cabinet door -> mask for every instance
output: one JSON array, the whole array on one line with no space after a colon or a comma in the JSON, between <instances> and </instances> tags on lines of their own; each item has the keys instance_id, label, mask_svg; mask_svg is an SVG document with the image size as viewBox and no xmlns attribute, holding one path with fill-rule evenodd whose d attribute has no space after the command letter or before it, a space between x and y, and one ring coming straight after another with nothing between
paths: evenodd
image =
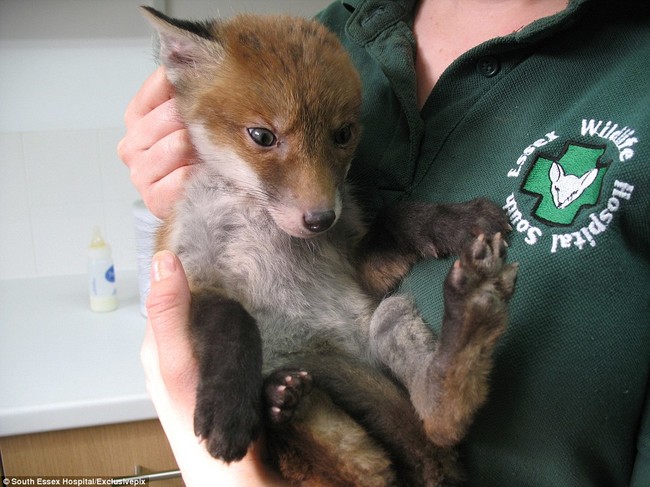
<instances>
[{"instance_id":1,"label":"cabinet door","mask_svg":"<svg viewBox=\"0 0 650 487\"><path fill-rule=\"evenodd\" d=\"M24 477L44 476L67 477L121 477L144 473L168 471L177 469L174 458L161 426L157 420L128 423L0 438L0 449L4 474L8 477ZM159 481L152 485L158 487L183 485L180 479Z\"/></svg>"}]
</instances>

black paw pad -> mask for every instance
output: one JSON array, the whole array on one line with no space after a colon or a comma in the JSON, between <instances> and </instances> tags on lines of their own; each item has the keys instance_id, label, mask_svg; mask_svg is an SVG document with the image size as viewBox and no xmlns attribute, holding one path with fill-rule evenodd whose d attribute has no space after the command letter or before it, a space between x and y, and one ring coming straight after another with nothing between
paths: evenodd
<instances>
[{"instance_id":1,"label":"black paw pad","mask_svg":"<svg viewBox=\"0 0 650 487\"><path fill-rule=\"evenodd\" d=\"M311 376L308 372L300 370L280 370L273 373L266 379L264 389L267 413L270 423L277 426L283 425L292 419L302 397L311 391L313 381Z\"/></svg>"}]
</instances>

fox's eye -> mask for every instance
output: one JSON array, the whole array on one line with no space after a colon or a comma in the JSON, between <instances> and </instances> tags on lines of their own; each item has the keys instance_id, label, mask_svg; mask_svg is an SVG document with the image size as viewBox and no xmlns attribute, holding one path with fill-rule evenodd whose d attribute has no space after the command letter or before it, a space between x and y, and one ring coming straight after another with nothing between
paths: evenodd
<instances>
[{"instance_id":1,"label":"fox's eye","mask_svg":"<svg viewBox=\"0 0 650 487\"><path fill-rule=\"evenodd\" d=\"M253 128L247 128L248 132L253 141L259 145L265 147L269 147L275 144L276 140L276 136L270 131L267 129L259 127Z\"/></svg>"},{"instance_id":2,"label":"fox's eye","mask_svg":"<svg viewBox=\"0 0 650 487\"><path fill-rule=\"evenodd\" d=\"M334 136L334 141L337 145L341 146L345 146L351 139L352 135L352 130L351 125L346 125L337 130Z\"/></svg>"}]
</instances>

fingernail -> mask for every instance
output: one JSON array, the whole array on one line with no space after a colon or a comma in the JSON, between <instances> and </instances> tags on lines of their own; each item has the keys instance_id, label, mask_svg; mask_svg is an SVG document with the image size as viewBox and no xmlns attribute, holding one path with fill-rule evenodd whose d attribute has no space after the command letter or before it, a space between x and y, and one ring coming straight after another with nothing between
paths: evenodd
<instances>
[{"instance_id":1,"label":"fingernail","mask_svg":"<svg viewBox=\"0 0 650 487\"><path fill-rule=\"evenodd\" d=\"M159 282L165 279L176 271L176 263L174 255L168 251L160 251L154 255L151 270L151 276L152 280Z\"/></svg>"}]
</instances>

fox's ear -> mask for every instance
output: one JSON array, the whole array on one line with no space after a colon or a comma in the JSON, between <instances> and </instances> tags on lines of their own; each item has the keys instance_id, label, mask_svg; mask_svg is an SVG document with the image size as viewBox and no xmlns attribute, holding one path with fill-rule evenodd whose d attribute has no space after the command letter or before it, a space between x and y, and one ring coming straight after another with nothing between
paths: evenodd
<instances>
[{"instance_id":1,"label":"fox's ear","mask_svg":"<svg viewBox=\"0 0 650 487\"><path fill-rule=\"evenodd\" d=\"M549 175L550 179L553 183L555 183L559 181L564 177L565 177L565 173L563 167L557 163L553 162L549 171Z\"/></svg>"},{"instance_id":2,"label":"fox's ear","mask_svg":"<svg viewBox=\"0 0 650 487\"><path fill-rule=\"evenodd\" d=\"M195 22L173 19L148 6L141 6L141 10L146 19L151 23L158 33L160 41L160 58L163 65L168 68L168 76L173 84L185 73L207 62L215 63L219 61L223 54L223 50L220 43L213 35L213 22Z\"/></svg>"}]
</instances>

